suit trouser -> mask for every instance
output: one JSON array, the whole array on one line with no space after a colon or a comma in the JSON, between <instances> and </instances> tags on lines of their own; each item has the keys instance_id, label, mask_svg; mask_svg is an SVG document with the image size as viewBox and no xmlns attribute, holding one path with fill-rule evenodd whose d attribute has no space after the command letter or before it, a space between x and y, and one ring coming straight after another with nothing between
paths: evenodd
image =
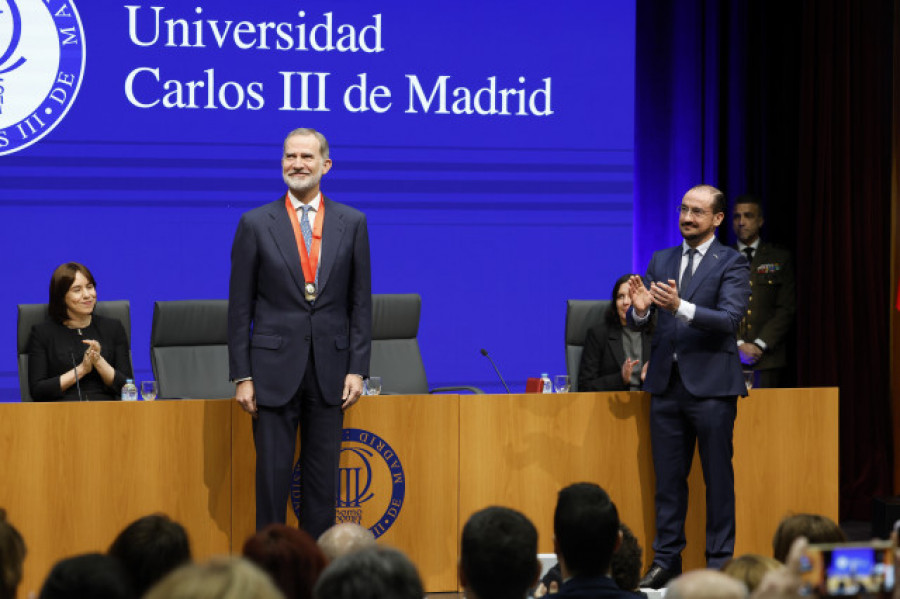
<instances>
[{"instance_id":1,"label":"suit trouser","mask_svg":"<svg viewBox=\"0 0 900 599\"><path fill-rule=\"evenodd\" d=\"M688 504L688 478L696 445L698 444L706 491L706 558L708 567L719 567L733 556L735 533L735 508L733 458L733 428L736 415L737 397L697 398L685 389L675 362L667 389L662 395L652 395L650 414L651 441L656 479L656 537L654 541L654 563L674 572L681 572L681 553L686 544L684 526Z\"/></svg>"},{"instance_id":2,"label":"suit trouser","mask_svg":"<svg viewBox=\"0 0 900 599\"><path fill-rule=\"evenodd\" d=\"M334 524L343 416L340 404L332 405L325 402L317 378L312 352L300 387L287 404L276 408L260 406L258 417L254 422L253 429L256 448L256 525L258 531L271 523L284 523L293 475L293 462L298 426L300 430L300 525L315 539Z\"/></svg>"}]
</instances>

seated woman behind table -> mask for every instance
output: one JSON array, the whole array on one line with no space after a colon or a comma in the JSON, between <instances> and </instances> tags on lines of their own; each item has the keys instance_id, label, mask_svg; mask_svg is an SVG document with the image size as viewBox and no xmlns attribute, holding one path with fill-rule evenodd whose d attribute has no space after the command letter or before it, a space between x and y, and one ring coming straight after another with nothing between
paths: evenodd
<instances>
[{"instance_id":1,"label":"seated woman behind table","mask_svg":"<svg viewBox=\"0 0 900 599\"><path fill-rule=\"evenodd\" d=\"M633 275L627 274L617 279L613 288L612 300L601 323L592 328L587 332L579 369L578 384L578 391L606 391L639 390L645 374L650 352L651 326L637 332L626 327L626 311L632 305L628 289L628 280Z\"/></svg>"},{"instance_id":2,"label":"seated woman behind table","mask_svg":"<svg viewBox=\"0 0 900 599\"><path fill-rule=\"evenodd\" d=\"M120 400L121 388L132 375L127 337L122 322L93 314L97 299L96 284L93 276L87 268L79 263L69 262L59 266L52 275L49 294L48 321L33 327L28 347L30 394L35 401Z\"/></svg>"}]
</instances>

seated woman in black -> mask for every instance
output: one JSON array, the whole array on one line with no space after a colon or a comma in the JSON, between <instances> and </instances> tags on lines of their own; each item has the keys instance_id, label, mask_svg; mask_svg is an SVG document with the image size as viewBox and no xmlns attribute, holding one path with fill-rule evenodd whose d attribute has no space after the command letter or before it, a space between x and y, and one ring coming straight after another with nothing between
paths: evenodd
<instances>
[{"instance_id":1,"label":"seated woman in black","mask_svg":"<svg viewBox=\"0 0 900 599\"><path fill-rule=\"evenodd\" d=\"M607 310L603 321L588 331L586 337L579 369L578 384L578 391L605 391L640 390L641 384L645 376L650 353L651 329L647 327L641 331L635 331L627 328L625 315L632 302L628 290L628 282L631 274L619 277L613 288L612 301Z\"/></svg>"},{"instance_id":2,"label":"seated woman in black","mask_svg":"<svg viewBox=\"0 0 900 599\"><path fill-rule=\"evenodd\" d=\"M52 274L49 297L49 320L33 327L28 347L30 394L35 401L94 400L120 400L121 388L132 375L127 337L120 321L92 314L97 300L95 281L89 270L81 264L71 262L59 266Z\"/></svg>"}]
</instances>

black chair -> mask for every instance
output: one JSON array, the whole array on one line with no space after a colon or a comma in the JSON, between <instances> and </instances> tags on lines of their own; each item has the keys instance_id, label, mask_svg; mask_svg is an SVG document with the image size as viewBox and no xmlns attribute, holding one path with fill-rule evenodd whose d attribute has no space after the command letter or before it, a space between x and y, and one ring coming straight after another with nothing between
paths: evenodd
<instances>
[{"instance_id":1,"label":"black chair","mask_svg":"<svg viewBox=\"0 0 900 599\"><path fill-rule=\"evenodd\" d=\"M19 304L17 320L17 343L18 365L21 401L26 402L32 402L28 380L28 359L27 346L33 326L40 324L49 318L47 304ZM129 347L129 360L133 366L132 353L130 348L131 338L130 305L129 300L98 301L93 312L104 317L120 320L125 330Z\"/></svg>"},{"instance_id":2,"label":"black chair","mask_svg":"<svg viewBox=\"0 0 900 599\"><path fill-rule=\"evenodd\" d=\"M610 300L567 300L565 337L566 347L566 364L572 392L578 391L578 378L581 360L586 334L589 329L601 322L610 303Z\"/></svg>"},{"instance_id":3,"label":"black chair","mask_svg":"<svg viewBox=\"0 0 900 599\"><path fill-rule=\"evenodd\" d=\"M181 300L177 301L157 301L154 305L151 338L151 363L160 398L177 399L184 398L197 399L234 398L234 385L230 382L227 341L227 300Z\"/></svg>"},{"instance_id":4,"label":"black chair","mask_svg":"<svg viewBox=\"0 0 900 599\"><path fill-rule=\"evenodd\" d=\"M476 387L467 386L449 387L429 389L417 338L421 307L421 297L417 294L373 294L372 319L372 348L369 374L382 377L382 394L419 394L466 391L479 394L484 392Z\"/></svg>"}]
</instances>

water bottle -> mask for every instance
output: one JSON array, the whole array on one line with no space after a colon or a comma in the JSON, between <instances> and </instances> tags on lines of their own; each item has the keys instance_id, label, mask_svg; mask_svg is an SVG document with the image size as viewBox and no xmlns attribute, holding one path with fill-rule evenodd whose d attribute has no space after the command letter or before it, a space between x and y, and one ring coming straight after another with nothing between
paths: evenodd
<instances>
[{"instance_id":1,"label":"water bottle","mask_svg":"<svg viewBox=\"0 0 900 599\"><path fill-rule=\"evenodd\" d=\"M138 395L137 388L132 379L127 379L126 384L122 387L121 394L121 401L137 401Z\"/></svg>"},{"instance_id":2,"label":"water bottle","mask_svg":"<svg viewBox=\"0 0 900 599\"><path fill-rule=\"evenodd\" d=\"M547 394L552 394L552 384L549 378L548 373L541 373L542 387L542 393Z\"/></svg>"}]
</instances>

